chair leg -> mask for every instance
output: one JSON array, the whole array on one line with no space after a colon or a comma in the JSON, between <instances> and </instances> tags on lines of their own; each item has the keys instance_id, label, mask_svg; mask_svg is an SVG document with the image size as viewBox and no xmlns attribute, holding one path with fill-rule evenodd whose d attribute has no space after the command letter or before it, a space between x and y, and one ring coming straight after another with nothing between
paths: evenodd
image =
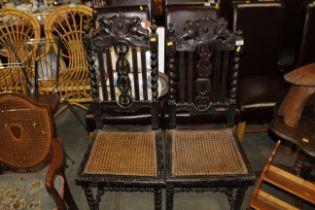
<instances>
[{"instance_id":1,"label":"chair leg","mask_svg":"<svg viewBox=\"0 0 315 210\"><path fill-rule=\"evenodd\" d=\"M236 129L237 135L239 139L239 140L242 144L243 140L245 131L246 124L246 121L241 121L243 122L239 122Z\"/></svg>"},{"instance_id":2,"label":"chair leg","mask_svg":"<svg viewBox=\"0 0 315 210\"><path fill-rule=\"evenodd\" d=\"M155 210L162 210L162 204L161 206L162 200L161 202L162 198L161 188L157 188L155 189L154 190L154 200Z\"/></svg>"},{"instance_id":3,"label":"chair leg","mask_svg":"<svg viewBox=\"0 0 315 210\"><path fill-rule=\"evenodd\" d=\"M166 210L173 210L174 193L174 187L172 186L170 186L166 188Z\"/></svg>"},{"instance_id":4,"label":"chair leg","mask_svg":"<svg viewBox=\"0 0 315 210\"><path fill-rule=\"evenodd\" d=\"M88 204L90 210L99 210L99 204L94 198L92 190L90 186L88 185L82 185L83 188L85 193Z\"/></svg>"},{"instance_id":5,"label":"chair leg","mask_svg":"<svg viewBox=\"0 0 315 210\"><path fill-rule=\"evenodd\" d=\"M70 190L69 187L66 177L65 179L65 183L64 187L65 191L65 200L69 210L78 210L78 208L74 200Z\"/></svg>"},{"instance_id":6,"label":"chair leg","mask_svg":"<svg viewBox=\"0 0 315 210\"><path fill-rule=\"evenodd\" d=\"M230 209L233 210L240 210L243 200L245 194L246 188L236 188L231 190L233 191L229 191L231 192L226 193L228 197L228 200L230 205Z\"/></svg>"}]
</instances>

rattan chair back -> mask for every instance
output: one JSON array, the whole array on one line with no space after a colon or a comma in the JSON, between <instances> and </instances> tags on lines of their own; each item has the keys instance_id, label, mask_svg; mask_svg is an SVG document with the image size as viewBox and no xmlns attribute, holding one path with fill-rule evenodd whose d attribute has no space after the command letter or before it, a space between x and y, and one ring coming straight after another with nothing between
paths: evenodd
<instances>
[{"instance_id":1,"label":"rattan chair back","mask_svg":"<svg viewBox=\"0 0 315 210\"><path fill-rule=\"evenodd\" d=\"M86 6L80 5L69 5L61 7L53 12L47 19L45 22L45 30L46 38L51 40L56 38L60 40L60 46L61 50L60 57L60 69L59 92L60 96L71 102L87 102L91 100L90 93L90 89L87 66L87 59L82 40L85 29L93 25L92 18L92 9Z\"/></svg>"},{"instance_id":2,"label":"rattan chair back","mask_svg":"<svg viewBox=\"0 0 315 210\"><path fill-rule=\"evenodd\" d=\"M52 122L49 110L45 105L41 105L35 104L32 100L21 95L13 94L2 94L0 97L0 161L10 167L26 169L31 168L40 164L45 161L49 154L53 135Z\"/></svg>"},{"instance_id":3,"label":"rattan chair back","mask_svg":"<svg viewBox=\"0 0 315 210\"><path fill-rule=\"evenodd\" d=\"M36 39L40 38L40 25L34 17L28 13L17 9L9 8L11 9L0 9L0 22L1 20L0 32L0 92L13 92L25 94L31 90L32 86L29 79L32 75L32 72L27 69L24 61L26 61L30 55L23 48L22 42L27 41L31 39Z\"/></svg>"},{"instance_id":4,"label":"rattan chair back","mask_svg":"<svg viewBox=\"0 0 315 210\"><path fill-rule=\"evenodd\" d=\"M13 47L18 43L32 39L36 39L40 38L40 26L37 20L30 14L21 10L16 9L12 8L0 9L0 19L1 23L0 32L0 49L1 47L0 53L1 63L17 63L16 57L14 53L18 53L20 57L25 57L24 51L21 51L19 48L15 47L17 50L16 52L12 51L12 47Z\"/></svg>"}]
</instances>

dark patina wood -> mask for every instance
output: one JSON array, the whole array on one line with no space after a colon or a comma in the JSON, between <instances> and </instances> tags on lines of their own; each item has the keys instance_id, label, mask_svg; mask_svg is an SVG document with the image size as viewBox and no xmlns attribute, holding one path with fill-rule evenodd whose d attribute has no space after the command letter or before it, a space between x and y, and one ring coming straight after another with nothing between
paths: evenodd
<instances>
[{"instance_id":1,"label":"dark patina wood","mask_svg":"<svg viewBox=\"0 0 315 210\"><path fill-rule=\"evenodd\" d=\"M156 26L151 26L151 32L146 28L141 25L141 19L137 17L126 17L121 14L108 18L105 17L98 19L100 26L93 31L91 35L86 35L84 39L89 61L89 71L93 96L93 103L97 110L95 110L97 125L100 130L96 131L93 142L87 151L77 179L84 189L90 209L99 209L99 205L102 195L107 191L125 191L129 192L136 191L150 191L154 193L154 200L155 210L161 210L161 189L164 183L163 176L163 166L164 160L162 151L164 138L159 129L160 104L158 96L158 46L158 38L156 32ZM129 154L130 159L142 157L148 157L144 154L148 147L152 149L151 144L143 149L144 145L139 143L134 150L125 147L121 144L119 149L110 146L115 144L115 140L130 144L134 146L132 142L141 142L141 138L147 138L147 136L152 138L145 139L149 144L153 137L155 151L149 150L155 154L149 157L155 159L156 170L155 173L148 172L149 168L144 169L139 173L132 167L128 169L128 162L126 159L111 168L116 168L121 165L132 172L127 171L122 172L118 170L105 169L95 167L89 162L94 161L98 164L103 164L97 160L101 159L105 161L106 157L102 157L102 141L107 141L105 146L109 152L114 151L118 153L124 150L128 150L123 155ZM124 120L135 119L141 115L148 115L151 120L151 125L124 124ZM116 117L120 123L116 124L111 124L103 123L111 117ZM146 52L150 52L151 67L149 70L146 62ZM95 65L94 57L98 58L98 63L102 62L106 63L106 69L104 65ZM115 160L107 162L109 164L115 164L119 156ZM101 89L103 93L103 98L98 97ZM113 60L113 54L117 56L117 60ZM147 80L147 72L151 72L150 76ZM92 188L98 188L94 194ZM140 135L140 140L133 136ZM142 61L138 62L138 54ZM125 136L121 138L117 137L121 134ZM110 134L112 139L106 139ZM139 83L141 76L143 83ZM110 112L112 116L105 116ZM132 56L128 60L128 54ZM107 92L107 98L103 91ZM140 163L139 168L144 167ZM141 163L148 161L144 160Z\"/></svg>"},{"instance_id":2,"label":"dark patina wood","mask_svg":"<svg viewBox=\"0 0 315 210\"><path fill-rule=\"evenodd\" d=\"M194 191L198 192L209 191L226 193L231 209L240 209L244 194L248 186L254 183L255 177L232 127L234 123L234 112L236 104L236 99L239 63L239 55L241 51L241 37L231 33L226 29L227 23L224 19L213 19L208 16L194 21L186 20L183 32L175 32L170 22L168 28L166 46L167 65L170 79L170 90L168 104L169 127L171 128L167 133L168 144L166 155L166 176L167 210L173 210L174 193L181 191ZM224 156L228 156L230 152L239 154L239 159L232 160L237 164L242 163L243 167L239 172L217 172L219 166L213 160L213 167L202 166L203 170L198 171L198 166L202 164L208 165L210 161L198 160L193 161L197 151L203 152L211 158L220 159ZM227 117L224 124L201 124L199 119L208 117L210 123L212 116L219 112ZM225 135L231 133L230 145L235 145L228 151L222 150L218 151L219 145L224 139L215 139L214 135ZM179 114L190 119L195 119L184 125L177 121ZM204 148L197 143L207 145L211 137L217 145ZM182 168L178 160L184 161ZM219 154L216 158L211 154ZM187 143L185 147L183 140ZM191 168L186 169L189 164ZM185 156L189 157L185 161Z\"/></svg>"}]
</instances>

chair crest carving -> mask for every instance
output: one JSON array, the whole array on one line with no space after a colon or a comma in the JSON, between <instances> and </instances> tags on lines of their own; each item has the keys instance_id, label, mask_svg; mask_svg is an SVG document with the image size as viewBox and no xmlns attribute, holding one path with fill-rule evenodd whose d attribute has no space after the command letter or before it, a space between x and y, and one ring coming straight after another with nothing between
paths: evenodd
<instances>
[{"instance_id":1,"label":"chair crest carving","mask_svg":"<svg viewBox=\"0 0 315 210\"><path fill-rule=\"evenodd\" d=\"M96 41L93 43L99 47L109 47L113 45L113 42L118 42L124 40L135 46L144 47L150 47L149 38L149 31L141 25L141 19L138 17L126 17L122 14L118 14L110 18L103 17L99 21L100 24L98 29L92 34L92 39Z\"/></svg>"},{"instance_id":2,"label":"chair crest carving","mask_svg":"<svg viewBox=\"0 0 315 210\"><path fill-rule=\"evenodd\" d=\"M189 20L185 22L184 27L184 31L176 37L177 42L178 42L176 46L178 51L186 51L191 50L191 51L195 50L198 46L217 41L218 40L225 45L224 48L234 48L234 35L227 30L227 25L228 25L227 21L223 18L214 19L209 17L203 17L202 19L194 20Z\"/></svg>"}]
</instances>

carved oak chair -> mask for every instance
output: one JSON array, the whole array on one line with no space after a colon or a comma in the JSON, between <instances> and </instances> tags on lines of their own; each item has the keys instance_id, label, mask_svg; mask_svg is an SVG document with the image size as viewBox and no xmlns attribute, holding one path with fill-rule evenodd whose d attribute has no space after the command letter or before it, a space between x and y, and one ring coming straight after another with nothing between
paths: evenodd
<instances>
[{"instance_id":1,"label":"carved oak chair","mask_svg":"<svg viewBox=\"0 0 315 210\"><path fill-rule=\"evenodd\" d=\"M254 183L255 178L233 128L236 103L237 82L239 63L239 56L242 45L242 38L227 31L227 22L222 18L214 18L206 17L201 19L185 21L184 29L181 33L173 31L171 26L168 31L167 50L167 66L170 76L170 91L168 104L169 122L170 130L167 131L166 174L167 210L173 210L174 192L183 191L215 191L224 192L227 196L232 209L240 209L244 194L248 186ZM226 120L223 124L216 123L209 124L209 120L205 124L203 119L215 117L216 113L224 114ZM178 120L176 116L184 114L189 120L184 123Z\"/></svg>"},{"instance_id":2,"label":"carved oak chair","mask_svg":"<svg viewBox=\"0 0 315 210\"><path fill-rule=\"evenodd\" d=\"M63 210L68 209L74 210L78 209L73 200L66 180L63 172L64 156L63 146L60 140L54 136L54 132L52 118L48 106L36 103L35 101L22 95L12 94L0 94L0 161L2 169L9 169L17 172L4 173L0 169L0 189L2 193L0 195L0 209L15 209L38 208ZM42 169L48 164L48 169ZM67 202L67 209L63 199Z\"/></svg>"},{"instance_id":3,"label":"carved oak chair","mask_svg":"<svg viewBox=\"0 0 315 210\"><path fill-rule=\"evenodd\" d=\"M150 14L147 6L142 6L142 10L139 9L139 6L108 6L101 8L94 8L93 15L94 20L98 25L99 20L105 18L109 18L117 14L121 14L125 17L137 17L144 21L148 22L150 19ZM138 123L146 124L150 123L150 109L145 112L138 113L130 114L127 117L126 114L119 114L110 110L104 109L102 116L103 123L131 123L131 121ZM95 117L97 109L93 103L89 107L86 115L86 119L87 131L90 132L94 131L96 128L96 117ZM128 60L130 61L131 59L129 56Z\"/></svg>"},{"instance_id":4,"label":"carved oak chair","mask_svg":"<svg viewBox=\"0 0 315 210\"><path fill-rule=\"evenodd\" d=\"M44 27L46 38L51 40L56 39L60 40L61 53L60 54L60 71L58 87L58 93L63 101L64 100L85 110L87 109L80 103L89 102L92 100L91 98L86 56L82 41L83 35L88 28L93 26L92 9L86 6L80 5L66 5L68 6L63 6L57 9L51 14L50 14L45 22L45 26ZM59 112L63 110L62 108Z\"/></svg>"},{"instance_id":5,"label":"carved oak chair","mask_svg":"<svg viewBox=\"0 0 315 210\"><path fill-rule=\"evenodd\" d=\"M96 131L93 143L87 152L83 161L77 181L81 184L84 189L90 209L99 209L99 203L102 195L107 191L112 190L116 191L120 190L131 191L137 190L154 191L155 210L161 209L161 190L163 182L163 159L162 144L164 140L159 129L158 120L160 113L160 106L158 96L157 36L155 32L156 28L152 26L151 33L141 25L141 20L137 17L129 18L122 15L117 15L110 18L103 17L99 21L100 25L98 29L94 30L91 35L85 37L84 42L87 50L92 91L93 103L97 109L96 118L97 128L102 129ZM102 119L104 113L109 110L114 111L121 116L150 111L151 125L138 125L133 120L123 125L121 120L116 123L107 124ZM147 68L146 55L147 51L151 51L151 69ZM92 187L97 188L96 198L93 194ZM131 56L131 62L128 61L128 56ZM117 59L111 59L116 55Z\"/></svg>"},{"instance_id":6,"label":"carved oak chair","mask_svg":"<svg viewBox=\"0 0 315 210\"><path fill-rule=\"evenodd\" d=\"M241 56L239 75L239 82L238 101L241 114L241 119L238 125L238 134L241 141L245 132L267 131L268 126L256 126L251 129L246 129L246 123L269 123L272 119L276 103L282 100L286 93L289 87L285 81L278 65L279 54L282 41L282 37L284 13L284 6L280 3L257 2L253 3L235 3L234 8L233 28L234 32L241 30L244 38L244 50ZM268 26L268 30L261 26Z\"/></svg>"}]
</instances>

